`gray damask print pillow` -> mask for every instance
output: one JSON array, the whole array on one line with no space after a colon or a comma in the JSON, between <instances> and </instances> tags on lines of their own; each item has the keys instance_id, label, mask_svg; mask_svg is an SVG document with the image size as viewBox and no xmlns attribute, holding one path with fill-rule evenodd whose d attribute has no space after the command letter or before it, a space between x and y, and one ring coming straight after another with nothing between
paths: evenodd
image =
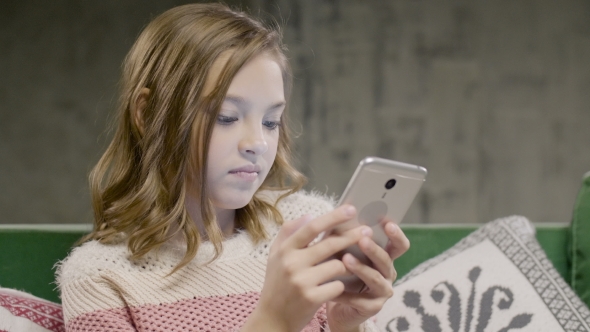
<instances>
[{"instance_id":1,"label":"gray damask print pillow","mask_svg":"<svg viewBox=\"0 0 590 332\"><path fill-rule=\"evenodd\" d=\"M398 331L502 332L515 331L590 331L590 311L565 282L554 268L535 238L534 226L524 217L513 216L491 222L483 226L443 253L420 265L395 283L395 294L376 317L376 322L381 331L393 332Z\"/></svg>"}]
</instances>

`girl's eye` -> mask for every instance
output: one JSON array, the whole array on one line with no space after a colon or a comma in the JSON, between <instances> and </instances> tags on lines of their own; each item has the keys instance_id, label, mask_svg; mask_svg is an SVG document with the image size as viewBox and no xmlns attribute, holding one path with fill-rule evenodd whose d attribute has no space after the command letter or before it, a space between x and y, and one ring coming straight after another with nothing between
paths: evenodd
<instances>
[{"instance_id":1,"label":"girl's eye","mask_svg":"<svg viewBox=\"0 0 590 332\"><path fill-rule=\"evenodd\" d=\"M271 130L277 129L280 125L280 122L278 121L264 121L263 124L266 127Z\"/></svg>"},{"instance_id":2,"label":"girl's eye","mask_svg":"<svg viewBox=\"0 0 590 332\"><path fill-rule=\"evenodd\" d=\"M217 120L218 123L222 125L229 125L238 120L238 118L234 117L226 116L222 115L218 115Z\"/></svg>"}]
</instances>

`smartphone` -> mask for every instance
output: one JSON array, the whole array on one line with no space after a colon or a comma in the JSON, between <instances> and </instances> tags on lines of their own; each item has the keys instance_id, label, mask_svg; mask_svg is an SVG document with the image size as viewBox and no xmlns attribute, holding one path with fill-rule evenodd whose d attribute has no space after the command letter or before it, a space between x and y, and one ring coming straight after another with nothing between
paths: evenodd
<instances>
[{"instance_id":1,"label":"smartphone","mask_svg":"<svg viewBox=\"0 0 590 332\"><path fill-rule=\"evenodd\" d=\"M401 223L405 215L426 179L427 171L424 167L376 157L366 157L360 163L352 176L337 205L348 204L355 206L357 213L356 218L335 227L324 235L337 234L365 224L373 229L373 240L384 249L388 241L383 228L388 221L392 221L396 223ZM365 284L355 276L346 276L338 279L344 282L347 292L360 292ZM370 261L355 244L339 254L335 257L341 259L345 253L350 253L364 263L370 265Z\"/></svg>"}]
</instances>

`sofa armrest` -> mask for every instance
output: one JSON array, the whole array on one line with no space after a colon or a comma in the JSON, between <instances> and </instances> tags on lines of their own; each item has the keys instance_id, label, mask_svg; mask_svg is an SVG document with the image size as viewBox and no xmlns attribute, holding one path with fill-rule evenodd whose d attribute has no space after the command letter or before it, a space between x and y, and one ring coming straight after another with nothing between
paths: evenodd
<instances>
[{"instance_id":1,"label":"sofa armrest","mask_svg":"<svg viewBox=\"0 0 590 332\"><path fill-rule=\"evenodd\" d=\"M568 250L568 256L571 272L570 284L574 290L586 305L590 306L590 171L584 175L580 190L574 207L570 231L570 238Z\"/></svg>"}]
</instances>

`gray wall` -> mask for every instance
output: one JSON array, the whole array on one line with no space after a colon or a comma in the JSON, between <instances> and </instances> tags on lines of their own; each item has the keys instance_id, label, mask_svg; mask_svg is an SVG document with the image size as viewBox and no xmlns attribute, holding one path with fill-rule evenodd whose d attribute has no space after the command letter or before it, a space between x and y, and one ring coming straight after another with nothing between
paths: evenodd
<instances>
[{"instance_id":1,"label":"gray wall","mask_svg":"<svg viewBox=\"0 0 590 332\"><path fill-rule=\"evenodd\" d=\"M295 71L295 88L291 111L302 136L296 140L301 169L311 178L309 188L340 194L358 161L365 155L376 155L419 164L429 168L428 180L405 222L481 222L511 214L521 214L535 221L568 221L581 178L590 168L590 96L590 3L584 0L396 1L351 1L286 0L276 1L242 1L243 6L278 17L285 24L285 38ZM0 10L0 223L80 223L92 220L85 176L103 151L109 135L105 132L108 115L113 106L121 61L140 30L155 14L183 1L32 1L2 0Z\"/></svg>"}]
</instances>

